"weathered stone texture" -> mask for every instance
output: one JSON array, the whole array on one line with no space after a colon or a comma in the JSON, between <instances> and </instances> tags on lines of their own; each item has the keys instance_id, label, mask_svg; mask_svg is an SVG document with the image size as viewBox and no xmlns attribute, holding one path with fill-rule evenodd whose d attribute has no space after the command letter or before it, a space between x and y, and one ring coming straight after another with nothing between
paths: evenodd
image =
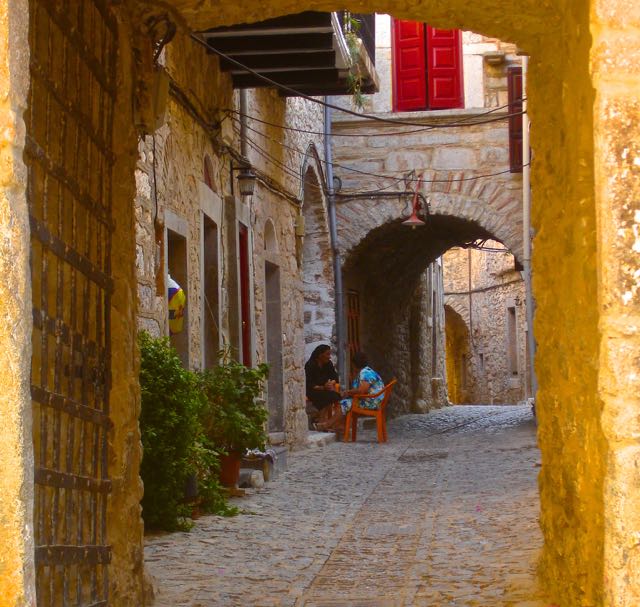
<instances>
[{"instance_id":1,"label":"weathered stone texture","mask_svg":"<svg viewBox=\"0 0 640 607\"><path fill-rule=\"evenodd\" d=\"M2 370L0 377L0 554L0 605L8 607L35 606L33 521L33 472L32 421L30 391L32 313L29 262L29 230L26 193L26 170L22 157L25 140L25 126L22 118L27 102L29 65L28 22L28 8L25 1L13 0L0 4L0 270L2 277L0 291L4 304L3 319L0 325L0 362Z\"/></svg>"},{"instance_id":2,"label":"weathered stone texture","mask_svg":"<svg viewBox=\"0 0 640 607\"><path fill-rule=\"evenodd\" d=\"M408 200L392 192L403 191L402 174L414 169L424 180L421 191L429 198L431 215L445 217L453 216L466 219L506 245L519 258L522 252L521 206L521 176L508 173L508 133L505 124L495 123L473 127L438 129L413 135L393 137L398 128L365 120L343 119L333 123L338 136L334 138L335 159L338 164L380 174L380 170L371 167L372 159L379 158L390 173L382 172L382 177L372 177L336 168L344 186L340 193L339 220L340 247L344 254L356 246L364 235L389 221L408 216ZM363 129L368 133L377 133L378 137L369 137L363 146L353 145L352 137L340 137L341 134L353 134ZM349 192L375 191L377 189L390 195L380 198L349 198ZM419 120L430 122L452 118L452 111L430 113L438 117L423 115ZM476 179L477 175L490 175L501 170L507 172L493 177ZM409 188L417 187L414 181ZM371 142L378 143L373 148Z\"/></svg>"},{"instance_id":3,"label":"weathered stone texture","mask_svg":"<svg viewBox=\"0 0 640 607\"><path fill-rule=\"evenodd\" d=\"M464 344L458 344L456 352L447 352L447 358L452 355L458 363L464 363L466 379L459 387L457 403L513 404L523 400L526 394L525 385L529 381L526 345L526 322L524 284L519 273L514 270L514 258L509 252L499 253L456 248L450 250L443 256L445 305L457 313L464 324ZM509 333L508 307L515 310L515 331L512 338ZM510 351L509 337L514 339L515 351ZM453 363L452 358L447 365L448 380L451 381L449 372ZM498 243L490 241L485 246L499 247ZM447 333L447 342L454 346ZM515 353L516 361L510 360Z\"/></svg>"},{"instance_id":4,"label":"weathered stone texture","mask_svg":"<svg viewBox=\"0 0 640 607\"><path fill-rule=\"evenodd\" d=\"M594 42L591 52L592 69L596 94L594 109L595 155L595 191L598 232L597 264L599 272L599 328L601 333L598 388L602 404L602 425L608 449L608 463L604 485L604 520L605 602L613 607L630 607L640 602L640 551L638 545L638 530L640 526L640 496L637 410L640 406L640 376L638 372L640 357L640 209L640 75L638 64L640 53L640 11L637 3L620 0L605 1L595 1L596 15L592 19Z\"/></svg>"},{"instance_id":5,"label":"weathered stone texture","mask_svg":"<svg viewBox=\"0 0 640 607\"><path fill-rule=\"evenodd\" d=\"M219 131L204 126L202 118L212 119L224 110L238 108L238 93L232 93L230 78L219 71L217 61L181 32L165 50L166 67L176 86L202 116L197 120L178 94L171 97L165 126L141 143L137 177L138 295L140 306L139 325L161 334L166 332L167 313L164 293L158 290L158 273L164 271L157 264L155 217L163 225L167 211L186 223L188 276L187 293L189 349L189 366L200 367L203 359L202 327L201 220L204 156L208 155L212 168L212 194L223 208L235 204L250 229L252 332L251 359L256 362L267 360L266 341L265 262L270 262L280 268L282 340L282 380L286 436L289 445L302 445L308 428L304 407L304 341L310 330L304 326L302 273L312 301L314 292L325 317L311 319L311 325L321 341L331 340L333 325L333 276L321 172L318 161L322 153L321 136L283 130L278 124L322 132L322 109L301 99L283 99L274 90L260 89L248 92L246 156L260 176L253 197L247 205L231 198L231 182L238 174L229 175L230 162L237 163L223 145L229 145L238 152L241 148L239 116L231 111ZM237 283L231 283L237 256L230 255L229 242L236 238L236 210L226 208L228 217L219 223L221 300L221 345L236 345L238 319L231 311L238 306ZM303 239L295 235L296 217L302 214L307 218L307 236ZM253 116L277 126L271 126L252 120ZM265 225L273 227L267 243Z\"/></svg>"},{"instance_id":6,"label":"weathered stone texture","mask_svg":"<svg viewBox=\"0 0 640 607\"><path fill-rule=\"evenodd\" d=\"M554 602L566 607L607 604L617 607L630 607L638 603L637 528L636 435L623 424L629 409L638 409L636 367L638 299L634 226L638 223L632 203L637 197L636 127L638 79L631 62L628 71L616 71L637 48L638 6L629 0L595 0L591 3L558 3L523 0L514 11L512 2L433 2L417 4L412 0L378 0L346 6L357 11L374 11L424 21L440 27L463 27L514 42L531 54L529 110L532 121L534 227L534 289L538 305L535 330L539 348L536 363L540 388L537 403L542 464L540 479L542 525L545 541L541 571ZM0 577L1 601L12 606L33 599L29 558L30 478L27 375L29 299L25 249L27 233L20 161L20 115L25 95L10 96L17 77L27 79L24 21L11 19L26 15L25 4L11 0L0 7L2 90L0 109L3 127L1 143L2 224L12 263L4 276L3 295L17 307L9 307L2 337L6 389L2 402L4 439L0 442L3 465L2 520L3 565L10 573ZM114 393L121 412L129 404L125 418L117 414L112 456L132 459L113 494L134 503L138 498L136 471L139 454L135 416L138 397L135 386L134 325L131 315L135 302L115 311L114 351ZM345 8L332 0L306 2L239 0L235 2L172 0L163 6L175 7L194 30L302 11ZM128 525L121 525L114 540L115 604L144 604L133 581L139 559L122 544ZM114 263L131 266L115 268L117 294L135 301L133 219L125 213L113 239L122 239L131 259L114 255ZM126 184L117 192L114 209L132 200L135 142L126 128L119 134L123 148L116 180ZM119 94L126 124L131 99L132 56L122 38ZM625 36L625 53L609 52L621 34ZM216 90L218 81L203 79L202 87ZM134 516L132 536L138 538L139 522ZM270 99L277 108L286 104L274 94ZM303 360L302 346L297 346L297 360ZM124 447L128 435L131 453ZM290 159L280 151L279 160Z\"/></svg>"}]
</instances>

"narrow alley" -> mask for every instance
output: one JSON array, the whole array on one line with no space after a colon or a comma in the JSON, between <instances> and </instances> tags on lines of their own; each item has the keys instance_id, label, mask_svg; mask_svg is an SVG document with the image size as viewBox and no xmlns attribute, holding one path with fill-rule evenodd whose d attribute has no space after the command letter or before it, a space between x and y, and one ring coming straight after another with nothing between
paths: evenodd
<instances>
[{"instance_id":1,"label":"narrow alley","mask_svg":"<svg viewBox=\"0 0 640 607\"><path fill-rule=\"evenodd\" d=\"M149 536L146 543L145 561L153 577L157 607L281 607L376 607L445 606L540 607L544 605L534 585L535 568L542 541L538 520L537 477L539 460L533 420L529 406L454 406L423 415L407 415L390 422L388 444L377 444L373 430L366 430L355 443L332 443L323 448L290 453L287 473L235 502L243 511L236 518L201 517L191 532Z\"/></svg>"}]
</instances>

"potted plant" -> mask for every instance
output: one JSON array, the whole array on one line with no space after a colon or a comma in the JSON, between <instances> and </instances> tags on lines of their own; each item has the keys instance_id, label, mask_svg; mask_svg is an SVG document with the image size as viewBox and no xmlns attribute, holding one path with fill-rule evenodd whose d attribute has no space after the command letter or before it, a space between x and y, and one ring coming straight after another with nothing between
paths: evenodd
<instances>
[{"instance_id":1,"label":"potted plant","mask_svg":"<svg viewBox=\"0 0 640 607\"><path fill-rule=\"evenodd\" d=\"M236 486L242 455L249 449L264 449L266 438L265 425L268 415L265 408L258 398L262 391L268 374L268 365L263 363L254 368L247 367L233 360L227 351L222 351L219 366L204 371L200 374L202 390L208 404L203 408L202 421L205 435L212 445L223 454L220 459L220 480L224 486Z\"/></svg>"}]
</instances>

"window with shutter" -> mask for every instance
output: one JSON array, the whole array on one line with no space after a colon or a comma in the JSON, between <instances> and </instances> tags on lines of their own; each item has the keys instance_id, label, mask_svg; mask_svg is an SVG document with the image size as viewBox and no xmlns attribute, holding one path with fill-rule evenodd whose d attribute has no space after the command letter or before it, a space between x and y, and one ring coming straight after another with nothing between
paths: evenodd
<instances>
[{"instance_id":1,"label":"window with shutter","mask_svg":"<svg viewBox=\"0 0 640 607\"><path fill-rule=\"evenodd\" d=\"M394 63L394 111L408 111L425 109L427 104L426 87L426 67L425 30L423 24L409 21L394 20L393 35Z\"/></svg>"},{"instance_id":2,"label":"window with shutter","mask_svg":"<svg viewBox=\"0 0 640 607\"><path fill-rule=\"evenodd\" d=\"M515 173L522 172L522 156L523 124L522 115L512 115L509 119L509 140L510 162L510 172ZM507 73L509 112L511 114L516 114L522 111L522 72L521 67L509 67Z\"/></svg>"},{"instance_id":3,"label":"window with shutter","mask_svg":"<svg viewBox=\"0 0 640 607\"><path fill-rule=\"evenodd\" d=\"M463 107L461 44L461 30L447 30L437 29L427 25L426 29L427 51L427 77L428 101L430 109L438 109L459 108Z\"/></svg>"},{"instance_id":4,"label":"window with shutter","mask_svg":"<svg viewBox=\"0 0 640 607\"><path fill-rule=\"evenodd\" d=\"M394 19L392 28L393 68L393 111L410 111L432 109L447 109L464 107L462 68L461 30L444 30L433 28L422 23Z\"/></svg>"}]
</instances>

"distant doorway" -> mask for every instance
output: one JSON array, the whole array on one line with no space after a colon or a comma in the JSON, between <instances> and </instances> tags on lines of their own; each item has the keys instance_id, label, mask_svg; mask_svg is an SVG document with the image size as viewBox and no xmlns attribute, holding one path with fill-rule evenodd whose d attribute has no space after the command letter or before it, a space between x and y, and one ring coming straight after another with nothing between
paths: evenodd
<instances>
[{"instance_id":1,"label":"distant doorway","mask_svg":"<svg viewBox=\"0 0 640 607\"><path fill-rule=\"evenodd\" d=\"M251 321L250 298L249 248L249 237L248 228L242 224L239 224L238 242L239 246L240 297L241 327L241 362L248 367L252 366L251 345Z\"/></svg>"},{"instance_id":2,"label":"distant doorway","mask_svg":"<svg viewBox=\"0 0 640 607\"><path fill-rule=\"evenodd\" d=\"M218 362L218 356L220 348L219 320L218 275L218 229L215 222L203 214L203 326L203 360L205 368L213 368Z\"/></svg>"},{"instance_id":3,"label":"distant doorway","mask_svg":"<svg viewBox=\"0 0 640 607\"><path fill-rule=\"evenodd\" d=\"M265 261L266 333L266 360L270 367L268 382L267 402L269 414L268 427L270 432L284 432L284 408L282 350L282 331L280 277L280 270L278 265Z\"/></svg>"}]
</instances>

